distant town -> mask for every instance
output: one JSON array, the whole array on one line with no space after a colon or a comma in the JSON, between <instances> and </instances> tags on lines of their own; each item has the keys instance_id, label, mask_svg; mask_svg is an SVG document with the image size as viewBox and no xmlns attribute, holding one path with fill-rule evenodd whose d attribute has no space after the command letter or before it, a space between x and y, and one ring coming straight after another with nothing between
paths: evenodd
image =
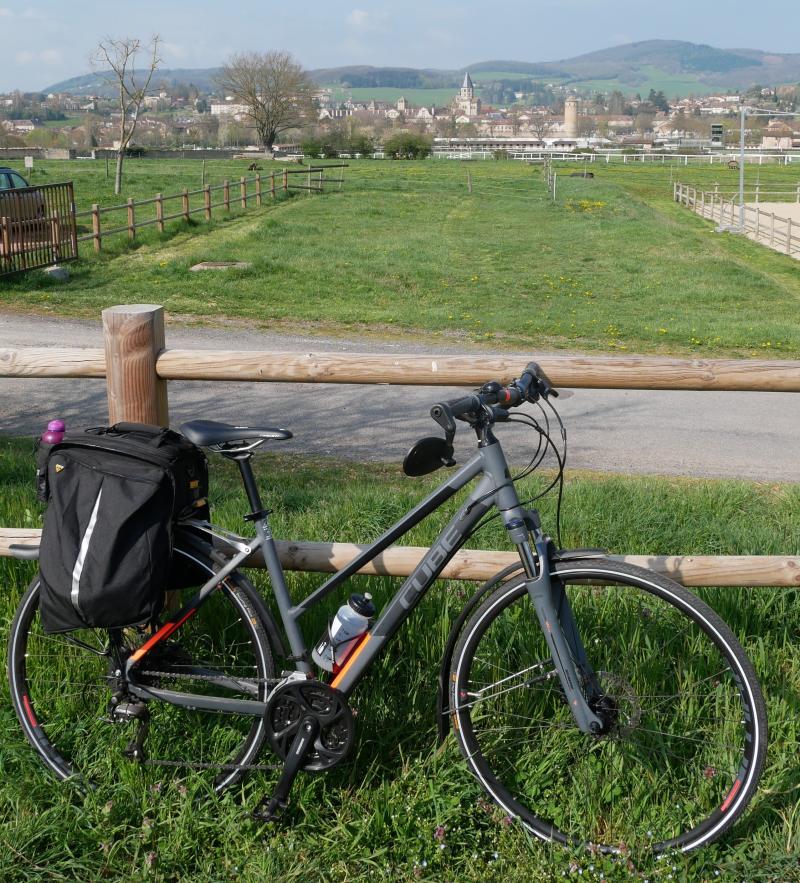
<instances>
[{"instance_id":1,"label":"distant town","mask_svg":"<svg viewBox=\"0 0 800 883\"><path fill-rule=\"evenodd\" d=\"M318 88L314 95L314 114L304 129L291 134L290 147L310 138L318 138L331 155L344 151L358 133L364 153L377 148L392 131L407 130L428 136L440 149L471 144L494 150L544 149L561 150L619 148L678 150L728 145L739 142L738 108L743 102L770 111L792 112L800 106L800 86L758 87L742 93L668 99L661 90L631 97L617 91L574 94L565 87L545 83L537 94L513 93L510 101L490 103L480 98L469 72L449 103L440 106L415 104L401 95L396 101L360 100L341 96L342 89ZM15 93L0 95L0 148L34 148L69 151L69 155L91 155L95 150L116 150L119 121L118 101L98 95ZM160 83L145 96L131 150L172 149L249 148L258 144L245 106L231 96L204 92L194 86ZM763 150L788 150L800 147L800 123L792 116L770 119L766 116L747 121L746 146Z\"/></svg>"}]
</instances>

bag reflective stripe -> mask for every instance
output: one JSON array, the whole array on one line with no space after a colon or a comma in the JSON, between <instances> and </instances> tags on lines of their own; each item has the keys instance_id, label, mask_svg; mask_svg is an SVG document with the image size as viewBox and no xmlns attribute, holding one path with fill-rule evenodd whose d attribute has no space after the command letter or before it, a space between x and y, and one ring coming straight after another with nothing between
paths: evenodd
<instances>
[{"instance_id":1,"label":"bag reflective stripe","mask_svg":"<svg viewBox=\"0 0 800 883\"><path fill-rule=\"evenodd\" d=\"M83 569L88 548L94 531L98 516L99 507L102 495L102 486L97 497L85 532L82 539L77 559L72 574L72 580L71 599L73 606L78 614L82 616L82 612L79 603L79 589L80 579Z\"/></svg>"}]
</instances>

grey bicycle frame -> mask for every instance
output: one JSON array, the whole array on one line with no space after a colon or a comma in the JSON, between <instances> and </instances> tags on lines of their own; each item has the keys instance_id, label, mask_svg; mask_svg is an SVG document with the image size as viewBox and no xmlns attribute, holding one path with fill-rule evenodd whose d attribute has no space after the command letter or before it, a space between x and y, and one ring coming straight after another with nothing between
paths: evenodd
<instances>
[{"instance_id":1,"label":"grey bicycle frame","mask_svg":"<svg viewBox=\"0 0 800 883\"><path fill-rule=\"evenodd\" d=\"M348 696L376 657L398 630L485 513L496 506L512 542L516 545L525 571L526 585L569 707L578 727L587 734L601 731L603 721L590 709L583 687L586 682L595 683L564 589L551 581L547 539L530 513L521 506L501 445L493 436L469 461L351 561L296 605L291 600L266 511L255 522L256 538L232 543L238 552L208 580L187 604L127 661L126 672L132 694L196 708L259 716L264 714L266 703L253 700L194 695L136 684L134 668L156 642L177 630L233 570L261 548L297 672L305 676L313 676L307 648L299 626L300 617L479 475L481 479L382 612L330 685ZM220 677L219 685L225 685L226 677Z\"/></svg>"}]
</instances>

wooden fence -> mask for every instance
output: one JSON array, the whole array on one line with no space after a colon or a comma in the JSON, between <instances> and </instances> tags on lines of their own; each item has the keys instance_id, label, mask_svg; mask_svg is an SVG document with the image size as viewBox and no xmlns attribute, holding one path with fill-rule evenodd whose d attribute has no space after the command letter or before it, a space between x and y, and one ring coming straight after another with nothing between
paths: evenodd
<instances>
[{"instance_id":1,"label":"wooden fence","mask_svg":"<svg viewBox=\"0 0 800 883\"><path fill-rule=\"evenodd\" d=\"M91 225L91 231L77 236L77 242L93 242L94 250L100 253L104 237L126 234L130 240L135 239L137 229L153 226L160 232L164 232L166 222L179 219L189 221L193 215L202 214L206 221L211 221L215 209L222 209L226 214L231 211L232 205L245 210L253 204L257 207L262 206L264 199L275 199L277 194L295 190L323 193L326 183L342 188L343 182L343 171L347 164L277 170L263 175L259 173L249 177L243 176L233 182L227 180L215 185L210 184L198 189L184 189L179 193L166 195L162 194L143 200L128 199L126 203L110 206L92 205L91 209L76 213L76 218ZM340 171L338 177L326 180L325 173L332 168ZM103 226L103 218L113 217L112 226ZM304 182L296 182L296 176L303 176ZM143 217L143 210L147 210L147 217Z\"/></svg>"},{"instance_id":2,"label":"wooden fence","mask_svg":"<svg viewBox=\"0 0 800 883\"><path fill-rule=\"evenodd\" d=\"M38 269L77 259L77 245L74 200L72 182L67 182L0 191L0 277L27 270Z\"/></svg>"},{"instance_id":3,"label":"wooden fence","mask_svg":"<svg viewBox=\"0 0 800 883\"><path fill-rule=\"evenodd\" d=\"M167 350L162 307L149 305L130 305L104 310L105 349L61 349L28 347L0 350L0 376L22 378L106 378L110 423L122 420L168 424L167 382L176 379L422 385L476 385L491 377L507 383L519 373L524 357L404 355ZM557 387L587 388L780 391L800 393L800 361L687 360L637 357L582 357L555 355L538 359ZM621 556L622 560L646 566L693 586L800 586L800 556ZM285 541L279 544L280 557L287 570L333 571L353 559L361 547L352 544ZM517 559L516 553L462 549L444 571L442 577L482 581ZM407 576L426 551L418 547L392 547L361 572ZM0 555L8 555L11 543L36 545L40 531L33 529L0 528ZM251 560L251 566L263 566L263 561Z\"/></svg>"},{"instance_id":4,"label":"wooden fence","mask_svg":"<svg viewBox=\"0 0 800 883\"><path fill-rule=\"evenodd\" d=\"M764 210L758 204L746 203L741 213L737 195L728 197L717 189L708 191L676 182L673 186L675 201L689 208L697 214L716 222L719 227L739 228L741 216L744 233L759 242L793 257L800 258L800 223L773 211ZM750 195L757 202L765 197L779 195L785 197L788 191L767 191L757 188L750 190ZM790 192L797 197L786 205L800 204L800 185Z\"/></svg>"}]
</instances>

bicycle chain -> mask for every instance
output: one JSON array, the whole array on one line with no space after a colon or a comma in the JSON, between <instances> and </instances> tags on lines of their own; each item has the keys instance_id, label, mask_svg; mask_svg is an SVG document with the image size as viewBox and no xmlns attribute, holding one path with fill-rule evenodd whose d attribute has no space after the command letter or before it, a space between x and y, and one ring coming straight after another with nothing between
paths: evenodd
<instances>
[{"instance_id":1,"label":"bicycle chain","mask_svg":"<svg viewBox=\"0 0 800 883\"><path fill-rule=\"evenodd\" d=\"M231 771L238 770L274 772L283 769L283 764L260 764L256 763L244 764L178 761L151 759L140 761L145 766L152 766L203 770L212 769L223 771ZM143 671L138 674L147 677L163 677L176 679L191 680L216 681L220 677L211 675L188 674L173 672ZM277 683L280 679L270 678L234 678L237 682L255 684L268 684L272 681Z\"/></svg>"}]
</instances>

